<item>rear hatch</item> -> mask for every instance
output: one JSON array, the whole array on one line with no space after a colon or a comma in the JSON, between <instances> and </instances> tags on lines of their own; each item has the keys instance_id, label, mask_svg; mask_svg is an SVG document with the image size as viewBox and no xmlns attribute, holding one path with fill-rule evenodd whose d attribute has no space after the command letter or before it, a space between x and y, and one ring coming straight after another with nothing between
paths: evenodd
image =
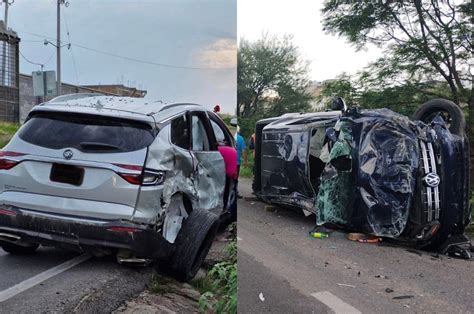
<instances>
[{"instance_id":1,"label":"rear hatch","mask_svg":"<svg viewBox=\"0 0 474 314\"><path fill-rule=\"evenodd\" d=\"M0 203L34 211L39 214L60 216L74 218L105 220L128 219L132 217L139 191L142 169L146 159L148 146L153 142L155 130L148 123L126 119L119 119L112 117L81 114L50 112L36 112L25 124L6 147L0 153Z\"/></svg>"}]
</instances>

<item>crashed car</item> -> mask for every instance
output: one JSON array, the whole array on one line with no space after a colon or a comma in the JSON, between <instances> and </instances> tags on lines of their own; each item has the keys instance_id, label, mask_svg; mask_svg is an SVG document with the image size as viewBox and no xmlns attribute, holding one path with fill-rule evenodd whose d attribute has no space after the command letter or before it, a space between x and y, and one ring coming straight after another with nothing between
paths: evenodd
<instances>
[{"instance_id":1,"label":"crashed car","mask_svg":"<svg viewBox=\"0 0 474 314\"><path fill-rule=\"evenodd\" d=\"M402 240L422 248L446 251L469 241L462 233L470 221L469 195L469 150L467 137L464 132L465 120L460 108L448 100L436 99L423 104L416 113L413 120L387 109L363 110L356 108L347 109L342 100L338 98L333 108L338 110L324 112L287 114L277 117L258 121L256 127L256 149L253 190L258 197L267 202L300 209L307 213L315 213L318 226L329 224L378 236Z\"/></svg>"},{"instance_id":2,"label":"crashed car","mask_svg":"<svg viewBox=\"0 0 474 314\"><path fill-rule=\"evenodd\" d=\"M132 98L74 94L59 97L34 107L23 125L7 146L0 151L0 246L9 253L32 253L41 245L50 246L102 254L117 254L118 261L124 263L144 263L150 260L156 260L180 280L189 281L196 274L211 246L220 222L228 218L229 208L237 205L232 181L226 177L224 160L218 150L219 146L235 147L233 136L220 118L200 105L183 103L167 104Z\"/></svg>"}]
</instances>

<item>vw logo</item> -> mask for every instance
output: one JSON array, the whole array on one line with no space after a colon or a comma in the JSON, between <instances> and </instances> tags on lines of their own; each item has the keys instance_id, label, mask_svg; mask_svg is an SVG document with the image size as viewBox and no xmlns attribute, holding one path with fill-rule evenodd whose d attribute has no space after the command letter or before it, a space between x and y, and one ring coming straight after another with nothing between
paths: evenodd
<instances>
[{"instance_id":1,"label":"vw logo","mask_svg":"<svg viewBox=\"0 0 474 314\"><path fill-rule=\"evenodd\" d=\"M429 187L434 188L438 186L440 182L440 177L435 173L428 173L423 179L424 184Z\"/></svg>"},{"instance_id":2,"label":"vw logo","mask_svg":"<svg viewBox=\"0 0 474 314\"><path fill-rule=\"evenodd\" d=\"M68 160L72 158L74 154L73 154L72 150L68 149L63 152L63 157Z\"/></svg>"}]
</instances>

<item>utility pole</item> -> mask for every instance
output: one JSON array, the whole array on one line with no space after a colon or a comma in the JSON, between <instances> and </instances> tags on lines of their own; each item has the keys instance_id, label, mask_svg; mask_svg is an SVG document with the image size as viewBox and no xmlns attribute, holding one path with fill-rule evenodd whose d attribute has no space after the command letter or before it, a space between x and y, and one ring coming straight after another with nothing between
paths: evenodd
<instances>
[{"instance_id":1,"label":"utility pole","mask_svg":"<svg viewBox=\"0 0 474 314\"><path fill-rule=\"evenodd\" d=\"M9 0L3 0L3 1L5 5L4 21L5 29L7 29L8 25L8 12L9 6L12 4L7 1Z\"/></svg>"},{"instance_id":2,"label":"utility pole","mask_svg":"<svg viewBox=\"0 0 474 314\"><path fill-rule=\"evenodd\" d=\"M60 96L61 94L61 89L62 85L61 80L61 42L60 37L61 33L60 24L60 7L64 0L57 0L57 40L56 44L57 52L57 95Z\"/></svg>"},{"instance_id":3,"label":"utility pole","mask_svg":"<svg viewBox=\"0 0 474 314\"><path fill-rule=\"evenodd\" d=\"M8 81L7 77L8 73L6 70L7 62L7 48L8 42L4 41L2 46L2 54L3 52L2 59L2 76L1 81L3 85L7 85ZM14 0L10 2L8 1L10 0L3 0L4 6L5 4L4 19L4 23L5 31L9 30L8 29L8 10L10 5L13 4Z\"/></svg>"}]
</instances>

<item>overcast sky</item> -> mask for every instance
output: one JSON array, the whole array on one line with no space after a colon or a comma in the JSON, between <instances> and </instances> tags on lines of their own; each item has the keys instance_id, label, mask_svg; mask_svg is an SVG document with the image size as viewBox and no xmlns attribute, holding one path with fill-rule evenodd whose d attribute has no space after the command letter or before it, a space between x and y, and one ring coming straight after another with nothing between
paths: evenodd
<instances>
[{"instance_id":1,"label":"overcast sky","mask_svg":"<svg viewBox=\"0 0 474 314\"><path fill-rule=\"evenodd\" d=\"M85 85L123 83L148 90L147 98L163 100L167 102L186 101L204 104L211 108L216 104L220 104L224 112L234 112L236 101L236 57L237 5L235 0L68 0L70 4L67 8L63 7L62 40L64 44L71 42L88 48L149 62L188 67L209 68L218 70L200 70L178 69L140 63L111 56L73 46L71 50L62 48L62 82ZM17 31L22 40L20 46L22 54L31 61L45 64L45 70L55 70L56 66L55 48L51 45L45 46L42 42L45 37L56 38L56 0L18 0L10 7L9 27ZM39 70L39 66L30 64L21 58L20 71L27 74ZM73 54L77 69L77 77L74 67ZM67 35L67 27L70 32L70 41Z\"/></svg>"},{"instance_id":2,"label":"overcast sky","mask_svg":"<svg viewBox=\"0 0 474 314\"><path fill-rule=\"evenodd\" d=\"M369 62L374 60L380 55L380 51L375 48L365 51L358 52L342 38L325 34L322 29L320 10L323 5L323 0L238 0L238 36L253 41L259 39L266 32L277 35L289 34L294 36L293 43L299 47L303 58L310 61L310 79L320 81L333 78L343 72L354 73L364 67Z\"/></svg>"}]
</instances>

